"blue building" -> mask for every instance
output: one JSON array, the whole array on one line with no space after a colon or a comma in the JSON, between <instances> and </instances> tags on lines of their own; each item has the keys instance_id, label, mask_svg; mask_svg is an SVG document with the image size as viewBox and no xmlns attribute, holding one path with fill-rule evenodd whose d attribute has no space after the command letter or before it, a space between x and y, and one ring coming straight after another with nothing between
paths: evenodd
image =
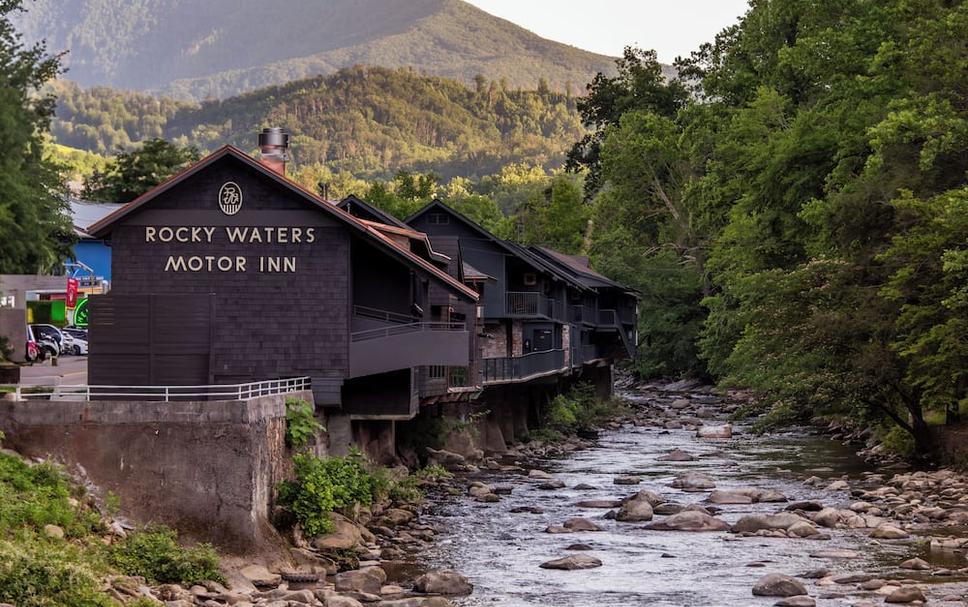
<instances>
[{"instance_id":1,"label":"blue building","mask_svg":"<svg viewBox=\"0 0 968 607\"><path fill-rule=\"evenodd\" d=\"M102 239L93 238L86 230L87 227L97 222L124 205L120 204L94 202L71 198L70 203L70 210L75 233L79 239L74 248L75 253L74 260L90 268L96 280L111 283L111 250Z\"/></svg>"}]
</instances>

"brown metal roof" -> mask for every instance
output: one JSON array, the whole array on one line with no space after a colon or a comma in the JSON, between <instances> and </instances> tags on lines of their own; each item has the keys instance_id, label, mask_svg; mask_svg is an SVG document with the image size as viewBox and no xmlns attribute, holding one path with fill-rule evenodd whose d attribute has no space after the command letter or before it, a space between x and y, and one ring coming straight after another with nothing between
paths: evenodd
<instances>
[{"instance_id":1,"label":"brown metal roof","mask_svg":"<svg viewBox=\"0 0 968 607\"><path fill-rule=\"evenodd\" d=\"M403 258L408 264L419 267L458 293L474 301L478 301L478 294L430 263L397 244L378 230L332 205L288 178L273 171L241 150L231 145L225 145L214 152L88 227L88 233L99 238L110 232L109 228L115 223L133 212L154 198L202 170L224 156L232 156L307 199L310 203L349 226L390 252Z\"/></svg>"}]
</instances>

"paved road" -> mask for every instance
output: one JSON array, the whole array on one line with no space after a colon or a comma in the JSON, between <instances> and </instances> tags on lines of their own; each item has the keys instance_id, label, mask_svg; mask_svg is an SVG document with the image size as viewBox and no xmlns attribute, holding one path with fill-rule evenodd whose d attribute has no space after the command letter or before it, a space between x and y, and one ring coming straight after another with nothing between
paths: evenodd
<instances>
[{"instance_id":1,"label":"paved road","mask_svg":"<svg viewBox=\"0 0 968 607\"><path fill-rule=\"evenodd\" d=\"M87 385L87 356L64 356L58 358L58 366L52 366L49 358L45 362L23 367L21 371L21 385Z\"/></svg>"}]
</instances>

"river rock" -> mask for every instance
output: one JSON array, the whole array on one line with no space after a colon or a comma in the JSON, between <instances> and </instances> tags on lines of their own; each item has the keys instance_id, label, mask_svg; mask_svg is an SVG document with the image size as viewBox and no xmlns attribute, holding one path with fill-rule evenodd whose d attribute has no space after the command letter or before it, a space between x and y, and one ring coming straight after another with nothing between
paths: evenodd
<instances>
[{"instance_id":1,"label":"river rock","mask_svg":"<svg viewBox=\"0 0 968 607\"><path fill-rule=\"evenodd\" d=\"M822 550L810 553L809 556L812 558L838 560L850 560L859 558L859 553L855 551L846 549L831 549L829 550Z\"/></svg>"},{"instance_id":2,"label":"river rock","mask_svg":"<svg viewBox=\"0 0 968 607\"><path fill-rule=\"evenodd\" d=\"M361 592L371 594L380 594L381 589L387 578L385 571L379 567L367 567L357 570L352 570L339 573L334 577L335 585L335 589L339 592Z\"/></svg>"},{"instance_id":3,"label":"river rock","mask_svg":"<svg viewBox=\"0 0 968 607\"><path fill-rule=\"evenodd\" d=\"M792 525L786 530L788 535L803 538L812 537L820 534L819 530L808 522L806 521L802 521Z\"/></svg>"},{"instance_id":4,"label":"river rock","mask_svg":"<svg viewBox=\"0 0 968 607\"><path fill-rule=\"evenodd\" d=\"M257 587L268 587L280 585L282 579L280 575L269 572L267 568L261 565L253 564L245 567L240 570L241 575L252 584Z\"/></svg>"},{"instance_id":5,"label":"river rock","mask_svg":"<svg viewBox=\"0 0 968 607\"><path fill-rule=\"evenodd\" d=\"M735 533L755 533L762 530L786 530L799 523L806 522L803 518L792 513L780 512L780 513L769 515L758 514L746 515L740 518L730 529Z\"/></svg>"},{"instance_id":6,"label":"river rock","mask_svg":"<svg viewBox=\"0 0 968 607\"><path fill-rule=\"evenodd\" d=\"M931 565L924 560L919 558L913 558L902 562L899 566L904 569L923 571L931 569Z\"/></svg>"},{"instance_id":7,"label":"river rock","mask_svg":"<svg viewBox=\"0 0 968 607\"><path fill-rule=\"evenodd\" d=\"M903 604L916 602L914 601L926 602L925 596L919 588L915 587L901 587L890 593L885 599L885 603Z\"/></svg>"},{"instance_id":8,"label":"river rock","mask_svg":"<svg viewBox=\"0 0 968 607\"><path fill-rule=\"evenodd\" d=\"M562 526L566 529L572 531L579 532L583 531L594 532L602 531L602 528L587 519L579 517L574 517L565 521Z\"/></svg>"},{"instance_id":9,"label":"river rock","mask_svg":"<svg viewBox=\"0 0 968 607\"><path fill-rule=\"evenodd\" d=\"M654 530L684 531L695 532L725 531L729 528L728 524L705 513L691 510L687 510L682 512L672 515L661 521L650 523L646 528Z\"/></svg>"},{"instance_id":10,"label":"river rock","mask_svg":"<svg viewBox=\"0 0 968 607\"><path fill-rule=\"evenodd\" d=\"M665 502L666 500L654 492L647 490L641 490L627 499L627 501L644 501L654 508L656 506Z\"/></svg>"},{"instance_id":11,"label":"river rock","mask_svg":"<svg viewBox=\"0 0 968 607\"><path fill-rule=\"evenodd\" d=\"M729 424L725 424L720 426L700 426L697 431L697 438L716 439L727 439L732 437L732 426Z\"/></svg>"},{"instance_id":12,"label":"river rock","mask_svg":"<svg viewBox=\"0 0 968 607\"><path fill-rule=\"evenodd\" d=\"M774 503L787 502L788 500L787 496L775 490L771 490L760 490L754 497L755 501L762 503Z\"/></svg>"},{"instance_id":13,"label":"river rock","mask_svg":"<svg viewBox=\"0 0 968 607\"><path fill-rule=\"evenodd\" d=\"M624 475L622 476L618 476L613 479L613 483L617 485L636 485L641 482L641 478L636 476L628 475Z\"/></svg>"},{"instance_id":14,"label":"river rock","mask_svg":"<svg viewBox=\"0 0 968 607\"><path fill-rule=\"evenodd\" d=\"M888 524L884 524L874 529L870 534L870 537L877 539L903 539L909 537L909 534L905 531L895 526Z\"/></svg>"},{"instance_id":15,"label":"river rock","mask_svg":"<svg viewBox=\"0 0 968 607\"><path fill-rule=\"evenodd\" d=\"M414 588L417 592L447 595L469 595L473 590L473 585L469 583L465 577L456 572L448 570L436 571L426 573L417 578L414 583Z\"/></svg>"},{"instance_id":16,"label":"river rock","mask_svg":"<svg viewBox=\"0 0 968 607\"><path fill-rule=\"evenodd\" d=\"M599 499L601 500L585 500L577 502L575 506L579 508L592 509L609 509L617 507L621 505L621 501L615 500Z\"/></svg>"},{"instance_id":17,"label":"river rock","mask_svg":"<svg viewBox=\"0 0 968 607\"><path fill-rule=\"evenodd\" d=\"M541 490L553 490L560 489L565 487L565 483L558 479L551 479L553 480L546 481L539 484L537 488Z\"/></svg>"},{"instance_id":18,"label":"river rock","mask_svg":"<svg viewBox=\"0 0 968 607\"><path fill-rule=\"evenodd\" d=\"M771 573L759 579L753 587L751 592L755 596L788 597L807 595L806 589L802 583L787 575L776 573Z\"/></svg>"},{"instance_id":19,"label":"river rock","mask_svg":"<svg viewBox=\"0 0 968 607\"><path fill-rule=\"evenodd\" d=\"M785 509L789 511L795 511L800 510L806 512L818 512L822 510L823 506L820 502L814 501L797 501L789 504Z\"/></svg>"},{"instance_id":20,"label":"river rock","mask_svg":"<svg viewBox=\"0 0 968 607\"><path fill-rule=\"evenodd\" d=\"M715 504L727 505L746 504L752 504L754 500L750 496L739 493L728 491L714 490L716 491L711 492L708 498L708 501Z\"/></svg>"},{"instance_id":21,"label":"river rock","mask_svg":"<svg viewBox=\"0 0 968 607\"><path fill-rule=\"evenodd\" d=\"M334 526L334 531L330 533L318 536L312 540L312 544L316 549L321 551L336 550L346 550L351 549L363 543L362 533L359 527L354 523L344 516L337 513L331 513L330 516Z\"/></svg>"},{"instance_id":22,"label":"river rock","mask_svg":"<svg viewBox=\"0 0 968 607\"><path fill-rule=\"evenodd\" d=\"M681 489L685 491L704 491L716 488L715 480L711 477L701 473L689 472L680 475L675 478L671 484L672 487Z\"/></svg>"},{"instance_id":23,"label":"river rock","mask_svg":"<svg viewBox=\"0 0 968 607\"><path fill-rule=\"evenodd\" d=\"M616 515L616 520L620 522L642 522L652 520L653 516L653 509L649 502L644 500L629 500L621 507Z\"/></svg>"},{"instance_id":24,"label":"river rock","mask_svg":"<svg viewBox=\"0 0 968 607\"><path fill-rule=\"evenodd\" d=\"M676 462L693 461L697 458L687 452L677 448L669 452L665 455L658 457L656 461L669 462Z\"/></svg>"},{"instance_id":25,"label":"river rock","mask_svg":"<svg viewBox=\"0 0 968 607\"><path fill-rule=\"evenodd\" d=\"M680 513L686 509L685 505L673 502L664 502L653 507L654 514L663 515L671 515Z\"/></svg>"},{"instance_id":26,"label":"river rock","mask_svg":"<svg viewBox=\"0 0 968 607\"><path fill-rule=\"evenodd\" d=\"M545 480L553 478L552 475L542 470L536 469L529 470L528 477L534 479Z\"/></svg>"},{"instance_id":27,"label":"river rock","mask_svg":"<svg viewBox=\"0 0 968 607\"><path fill-rule=\"evenodd\" d=\"M782 599L774 604L774 607L815 607L816 601L812 598L803 594L802 596L795 596Z\"/></svg>"},{"instance_id":28,"label":"river rock","mask_svg":"<svg viewBox=\"0 0 968 607\"><path fill-rule=\"evenodd\" d=\"M362 603L351 597L336 595L330 595L323 600L323 604L327 607L363 607Z\"/></svg>"},{"instance_id":29,"label":"river rock","mask_svg":"<svg viewBox=\"0 0 968 607\"><path fill-rule=\"evenodd\" d=\"M601 567L602 563L600 559L586 555L572 555L543 563L539 567L547 569L570 570L580 570Z\"/></svg>"},{"instance_id":30,"label":"river rock","mask_svg":"<svg viewBox=\"0 0 968 607\"><path fill-rule=\"evenodd\" d=\"M430 460L446 468L454 468L464 466L466 463L466 458L460 454L450 451L433 449L428 447L426 450Z\"/></svg>"},{"instance_id":31,"label":"river rock","mask_svg":"<svg viewBox=\"0 0 968 607\"><path fill-rule=\"evenodd\" d=\"M581 543L574 543L566 547L565 550L574 551L588 551L593 550L593 547L587 544Z\"/></svg>"}]
</instances>

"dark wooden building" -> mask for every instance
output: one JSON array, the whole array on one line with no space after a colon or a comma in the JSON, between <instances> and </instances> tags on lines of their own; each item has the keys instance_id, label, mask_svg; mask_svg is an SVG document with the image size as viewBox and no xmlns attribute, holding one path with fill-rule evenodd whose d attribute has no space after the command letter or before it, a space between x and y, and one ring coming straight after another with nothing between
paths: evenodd
<instances>
[{"instance_id":1,"label":"dark wooden building","mask_svg":"<svg viewBox=\"0 0 968 607\"><path fill-rule=\"evenodd\" d=\"M263 150L265 162L256 160L227 145L89 228L90 233L112 246L113 291L92 301L89 383L93 385L199 385L239 383L309 375L317 406L331 406L358 420L406 420L416 415L430 368L469 368L474 349L477 292L463 283L461 274L453 272L455 261L431 248L430 240L407 227L361 220L310 193L285 177L284 167Z\"/></svg>"}]
</instances>

